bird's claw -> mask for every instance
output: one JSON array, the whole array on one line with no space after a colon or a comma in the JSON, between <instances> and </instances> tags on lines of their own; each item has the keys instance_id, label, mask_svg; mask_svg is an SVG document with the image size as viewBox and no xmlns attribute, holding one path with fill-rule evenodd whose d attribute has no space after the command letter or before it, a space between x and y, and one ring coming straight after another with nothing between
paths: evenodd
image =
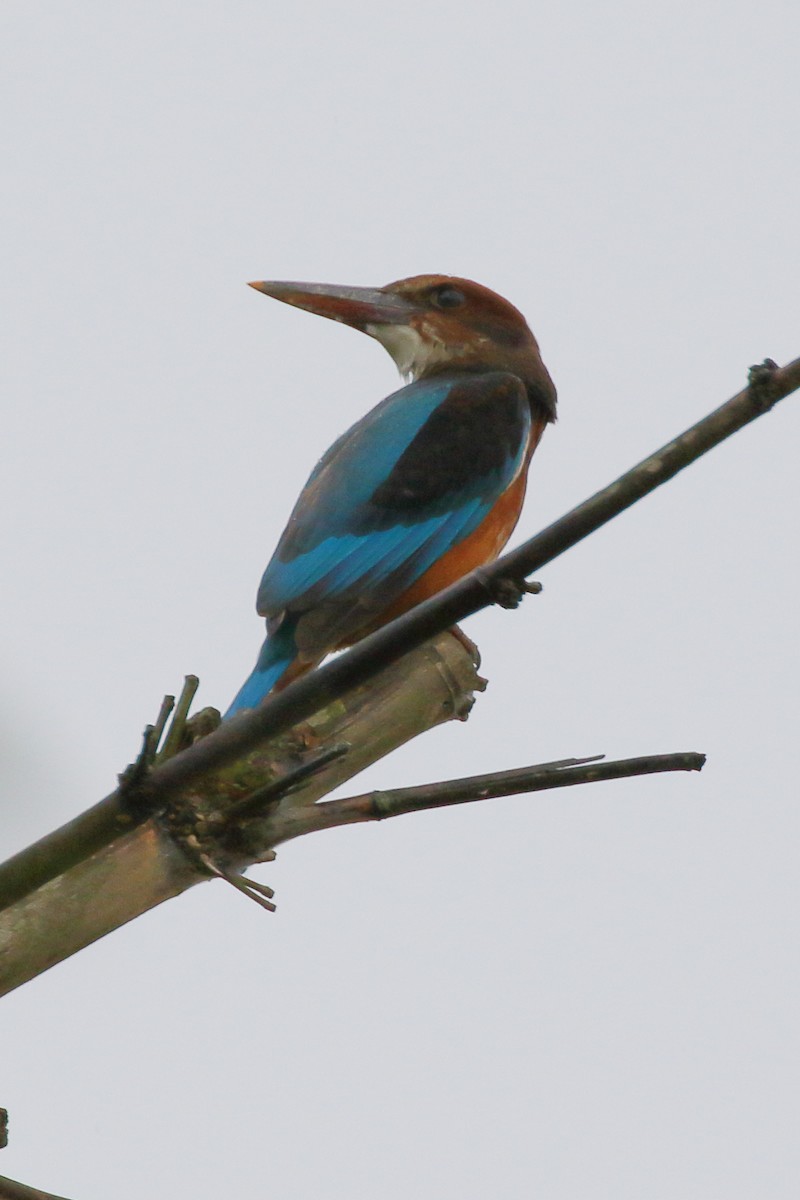
<instances>
[{"instance_id":1,"label":"bird's claw","mask_svg":"<svg viewBox=\"0 0 800 1200\"><path fill-rule=\"evenodd\" d=\"M769 411L777 399L772 386L773 377L779 369L778 365L774 360L767 358L762 363L751 366L748 372L748 381L749 389L760 411Z\"/></svg>"},{"instance_id":2,"label":"bird's claw","mask_svg":"<svg viewBox=\"0 0 800 1200\"><path fill-rule=\"evenodd\" d=\"M519 580L504 576L496 578L479 569L476 573L484 587L490 596L493 603L505 609L516 609L527 594L539 594L542 590L542 585L536 581Z\"/></svg>"}]
</instances>

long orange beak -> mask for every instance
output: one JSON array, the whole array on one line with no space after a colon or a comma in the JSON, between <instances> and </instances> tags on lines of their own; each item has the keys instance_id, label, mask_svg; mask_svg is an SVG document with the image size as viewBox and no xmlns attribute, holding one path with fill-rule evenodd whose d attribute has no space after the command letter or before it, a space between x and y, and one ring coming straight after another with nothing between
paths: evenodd
<instances>
[{"instance_id":1,"label":"long orange beak","mask_svg":"<svg viewBox=\"0 0 800 1200\"><path fill-rule=\"evenodd\" d=\"M352 326L364 332L366 325L395 324L405 324L417 310L417 306L404 297L386 290L312 283L267 281L252 282L248 285L269 296L307 311Z\"/></svg>"}]
</instances>

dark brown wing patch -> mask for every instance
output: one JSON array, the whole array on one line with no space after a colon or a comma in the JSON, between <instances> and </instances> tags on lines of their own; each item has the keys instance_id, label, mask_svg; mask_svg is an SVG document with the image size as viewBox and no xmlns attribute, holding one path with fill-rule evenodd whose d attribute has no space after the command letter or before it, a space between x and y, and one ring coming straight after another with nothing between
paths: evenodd
<instances>
[{"instance_id":1,"label":"dark brown wing patch","mask_svg":"<svg viewBox=\"0 0 800 1200\"><path fill-rule=\"evenodd\" d=\"M521 444L527 433L529 408L524 386L516 376L501 372L492 372L463 378L454 382L446 399L434 412L402 455L385 481L372 494L369 507L393 513L395 521L403 511L415 514L427 507L433 514L442 502L480 495L493 474L507 469L509 461L519 455Z\"/></svg>"}]
</instances>

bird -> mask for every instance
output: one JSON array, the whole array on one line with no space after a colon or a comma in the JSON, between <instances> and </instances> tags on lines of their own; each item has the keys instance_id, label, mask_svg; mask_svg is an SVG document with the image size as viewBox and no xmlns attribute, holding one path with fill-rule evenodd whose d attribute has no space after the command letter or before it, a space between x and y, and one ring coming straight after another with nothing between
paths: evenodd
<instances>
[{"instance_id":1,"label":"bird","mask_svg":"<svg viewBox=\"0 0 800 1200\"><path fill-rule=\"evenodd\" d=\"M525 317L510 302L481 284L460 277L432 274L402 279L378 288L261 280L249 286L276 300L360 330L384 345L407 384L387 397L336 440L314 468L295 505L261 581L256 610L266 620L267 636L254 667L224 717L256 707L273 691L279 691L317 665L331 652L350 645L498 556L522 513L529 463L547 425L556 419L556 390Z\"/></svg>"}]
</instances>

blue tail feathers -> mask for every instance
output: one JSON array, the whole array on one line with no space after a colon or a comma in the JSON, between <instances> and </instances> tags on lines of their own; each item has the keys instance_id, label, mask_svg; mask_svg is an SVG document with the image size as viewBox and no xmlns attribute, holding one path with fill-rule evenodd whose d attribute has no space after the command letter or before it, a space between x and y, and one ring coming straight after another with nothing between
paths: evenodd
<instances>
[{"instance_id":1,"label":"blue tail feathers","mask_svg":"<svg viewBox=\"0 0 800 1200\"><path fill-rule=\"evenodd\" d=\"M254 670L242 686L225 714L224 719L228 719L240 710L257 707L297 657L297 648L294 636L294 623L286 622L274 633L268 636L262 647Z\"/></svg>"}]
</instances>

